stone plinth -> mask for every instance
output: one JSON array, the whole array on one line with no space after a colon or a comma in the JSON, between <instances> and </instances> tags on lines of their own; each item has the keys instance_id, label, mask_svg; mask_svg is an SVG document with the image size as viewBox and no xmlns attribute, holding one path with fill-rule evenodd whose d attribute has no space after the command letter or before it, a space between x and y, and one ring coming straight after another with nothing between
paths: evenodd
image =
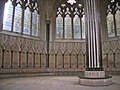
<instances>
[{"instance_id":1,"label":"stone plinth","mask_svg":"<svg viewBox=\"0 0 120 90\"><path fill-rule=\"evenodd\" d=\"M84 76L79 76L79 84L81 85L94 86L104 86L112 84L112 76L106 76L104 71L85 71L85 72Z\"/></svg>"}]
</instances>

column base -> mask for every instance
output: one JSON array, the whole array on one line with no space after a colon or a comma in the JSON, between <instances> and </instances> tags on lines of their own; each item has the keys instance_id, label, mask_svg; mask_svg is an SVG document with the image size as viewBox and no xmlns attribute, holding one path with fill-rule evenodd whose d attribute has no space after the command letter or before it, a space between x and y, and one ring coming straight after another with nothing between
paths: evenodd
<instances>
[{"instance_id":1,"label":"column base","mask_svg":"<svg viewBox=\"0 0 120 90\"><path fill-rule=\"evenodd\" d=\"M85 71L84 73L84 77L89 78L104 78L105 76L105 71Z\"/></svg>"},{"instance_id":2,"label":"column base","mask_svg":"<svg viewBox=\"0 0 120 90\"><path fill-rule=\"evenodd\" d=\"M112 84L112 76L107 76L105 75L105 71L85 71L85 72L84 76L79 76L79 83L80 85L93 86L104 86Z\"/></svg>"}]
</instances>

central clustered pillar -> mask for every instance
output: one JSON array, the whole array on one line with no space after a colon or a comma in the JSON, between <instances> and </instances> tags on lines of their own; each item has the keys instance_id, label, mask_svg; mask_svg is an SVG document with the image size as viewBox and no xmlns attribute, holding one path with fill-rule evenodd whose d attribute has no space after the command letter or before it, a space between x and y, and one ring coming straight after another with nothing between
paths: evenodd
<instances>
[{"instance_id":1,"label":"central clustered pillar","mask_svg":"<svg viewBox=\"0 0 120 90\"><path fill-rule=\"evenodd\" d=\"M103 70L102 63L102 54L101 49L102 51L101 46L101 34L100 21L100 17L99 2L101 0L84 0L86 5L85 10L85 17L86 15L85 19L86 23L85 22L86 26L86 34L87 32L86 37L86 67L85 76L88 77L90 76L91 78L91 74L93 76L94 74L94 77L105 77L105 74Z\"/></svg>"},{"instance_id":2,"label":"central clustered pillar","mask_svg":"<svg viewBox=\"0 0 120 90\"><path fill-rule=\"evenodd\" d=\"M111 79L108 78L110 77L106 77L105 72L103 69L102 60L102 56L101 39L101 28L100 11L100 0L84 0L85 15L85 19L86 33L86 69L84 73L84 76L82 77L80 77L80 84L87 85L107 85L111 84Z\"/></svg>"}]
</instances>

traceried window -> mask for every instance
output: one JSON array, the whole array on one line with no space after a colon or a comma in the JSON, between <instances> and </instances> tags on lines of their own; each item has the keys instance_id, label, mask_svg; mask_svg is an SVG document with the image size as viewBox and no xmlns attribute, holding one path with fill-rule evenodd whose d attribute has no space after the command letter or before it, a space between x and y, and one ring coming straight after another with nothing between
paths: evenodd
<instances>
[{"instance_id":1,"label":"traceried window","mask_svg":"<svg viewBox=\"0 0 120 90\"><path fill-rule=\"evenodd\" d=\"M39 14L37 2L36 0L8 0L8 2L6 2L4 10L3 28L3 30L12 32L17 33L26 34L24 35L38 36L39 24Z\"/></svg>"},{"instance_id":2,"label":"traceried window","mask_svg":"<svg viewBox=\"0 0 120 90\"><path fill-rule=\"evenodd\" d=\"M5 30L11 31L12 22L13 10L13 6L11 1L9 0L8 1L5 5L4 14L3 28Z\"/></svg>"},{"instance_id":3,"label":"traceried window","mask_svg":"<svg viewBox=\"0 0 120 90\"><path fill-rule=\"evenodd\" d=\"M71 21L71 17L67 14L65 18L65 32L64 30L65 34L65 38L71 38L72 36Z\"/></svg>"},{"instance_id":4,"label":"traceried window","mask_svg":"<svg viewBox=\"0 0 120 90\"><path fill-rule=\"evenodd\" d=\"M110 4L108 5L107 14L107 27L108 33L108 37L115 37L120 36L120 4L119 0L111 0Z\"/></svg>"},{"instance_id":5,"label":"traceried window","mask_svg":"<svg viewBox=\"0 0 120 90\"><path fill-rule=\"evenodd\" d=\"M56 39L84 39L85 37L85 24L84 13L84 9L82 5L82 4L77 3L75 0L67 0L61 4L58 8L56 16Z\"/></svg>"},{"instance_id":6,"label":"traceried window","mask_svg":"<svg viewBox=\"0 0 120 90\"><path fill-rule=\"evenodd\" d=\"M17 4L16 8L15 9L14 18L13 31L13 32L17 32L20 33L21 31L21 26L22 14L22 9L20 4Z\"/></svg>"},{"instance_id":7,"label":"traceried window","mask_svg":"<svg viewBox=\"0 0 120 90\"><path fill-rule=\"evenodd\" d=\"M63 38L63 19L61 15L59 14L56 19L56 24L57 22L56 27L57 27L56 30L57 31L56 34L56 38Z\"/></svg>"},{"instance_id":8,"label":"traceried window","mask_svg":"<svg viewBox=\"0 0 120 90\"><path fill-rule=\"evenodd\" d=\"M26 20L24 20L24 26L23 33L26 34L30 34L30 32L31 26L30 28L31 24L30 26L31 22L30 24L31 20L31 15L30 8L28 7L26 7L25 12L25 16Z\"/></svg>"}]
</instances>

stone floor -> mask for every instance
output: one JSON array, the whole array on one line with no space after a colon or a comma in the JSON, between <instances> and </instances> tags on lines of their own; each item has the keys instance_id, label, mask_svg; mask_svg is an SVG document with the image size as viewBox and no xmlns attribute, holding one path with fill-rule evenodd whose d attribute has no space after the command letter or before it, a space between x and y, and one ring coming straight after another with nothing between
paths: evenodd
<instances>
[{"instance_id":1,"label":"stone floor","mask_svg":"<svg viewBox=\"0 0 120 90\"><path fill-rule=\"evenodd\" d=\"M0 79L0 90L120 90L120 76L113 76L113 80L111 81L113 81L112 85L108 86L101 86L97 87L87 86L83 86L78 84L78 77L72 76L41 76L39 77L28 77L24 78L26 77L20 78L14 78Z\"/></svg>"}]
</instances>

